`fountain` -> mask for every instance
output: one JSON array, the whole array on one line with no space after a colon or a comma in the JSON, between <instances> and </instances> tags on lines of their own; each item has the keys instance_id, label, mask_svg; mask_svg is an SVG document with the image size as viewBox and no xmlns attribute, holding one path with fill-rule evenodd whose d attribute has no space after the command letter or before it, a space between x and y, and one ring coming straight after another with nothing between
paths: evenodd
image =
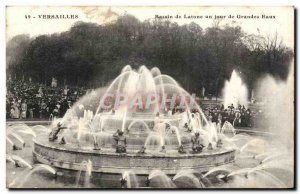
<instances>
[{"instance_id":1,"label":"fountain","mask_svg":"<svg viewBox=\"0 0 300 194\"><path fill-rule=\"evenodd\" d=\"M230 80L225 82L225 85L223 91L223 95L224 105L226 108L231 105L233 104L234 107L237 107L239 104L247 107L248 101L248 93L247 88L238 74L234 69L231 75Z\"/></svg>"},{"instance_id":2,"label":"fountain","mask_svg":"<svg viewBox=\"0 0 300 194\"><path fill-rule=\"evenodd\" d=\"M294 168L293 149L282 142L285 133L256 133L254 129L251 133L237 131L228 121L219 126L207 120L192 95L188 94L174 79L166 75L162 75L158 68L149 69L142 67L138 70L134 70L129 66L125 66L121 73L105 90L101 88L79 100L61 119L54 118L50 125L34 125L19 123L7 124L6 130L7 152L6 157L7 165L7 188L66 188L70 187L81 188L187 188L289 188L293 187ZM283 119L280 123L289 125L293 122ZM33 152L35 162L31 161ZM281 130L290 129L281 126ZM284 84L281 88L287 88Z\"/></svg>"},{"instance_id":3,"label":"fountain","mask_svg":"<svg viewBox=\"0 0 300 194\"><path fill-rule=\"evenodd\" d=\"M99 173L117 174L123 171L123 185L132 186L128 179L133 169L136 175L148 175L158 169L165 175L174 175L183 170L195 170L201 172L206 172L213 166L218 166L235 162L235 149L222 146L217 131L217 127L206 119L201 109L194 99L194 96L188 93L170 76L161 74L157 67L150 70L143 66L136 70L127 65L123 69L120 75L112 81L104 93L97 95L87 95L80 100L59 120L54 120L51 126L55 127L58 123L66 128L59 130L53 130L51 142L46 131L33 136L34 146L33 153L35 161L52 166L64 169L82 171L86 170L86 161L90 161L92 172ZM192 147L197 147L196 142L201 143L202 148L194 152ZM192 142L195 133L200 135L199 140ZM200 188L199 181L193 180ZM184 175L191 179L194 175ZM90 104L93 109L86 109ZM184 127L188 125L188 130Z\"/></svg>"}]
</instances>

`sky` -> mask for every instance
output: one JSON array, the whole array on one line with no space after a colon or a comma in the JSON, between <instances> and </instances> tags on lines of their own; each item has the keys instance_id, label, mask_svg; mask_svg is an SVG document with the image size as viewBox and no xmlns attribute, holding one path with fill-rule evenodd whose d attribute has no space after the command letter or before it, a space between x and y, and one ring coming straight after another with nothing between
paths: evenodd
<instances>
[{"instance_id":1,"label":"sky","mask_svg":"<svg viewBox=\"0 0 300 194\"><path fill-rule=\"evenodd\" d=\"M51 7L45 7L8 6L6 9L6 42L16 35L23 34L29 34L31 38L44 34L50 34L57 33L69 30L74 23L79 21L96 23L101 24L109 23L115 21L118 15L130 14L133 15L141 21L154 19L155 15L164 16L173 16L174 18L169 20L177 22L180 26L192 22L198 23L204 29L213 25L215 15L226 17L220 21L220 25L230 24L241 26L244 31L249 34L255 34L265 36L274 36L275 32L285 45L294 48L294 7L225 7L181 7L177 6L167 7L168 6L160 7L74 7L70 6L66 7L61 6ZM78 15L78 19L40 19L38 15ZM244 16L258 16L258 19L238 19L237 15ZM203 18L193 19L186 19L183 15L203 16ZM276 18L263 19L261 15L272 16ZM180 15L182 18L175 18L176 15ZM228 18L229 15L236 17L234 18ZM205 18L205 16L212 16L212 18ZM26 18L30 14L30 19Z\"/></svg>"}]
</instances>

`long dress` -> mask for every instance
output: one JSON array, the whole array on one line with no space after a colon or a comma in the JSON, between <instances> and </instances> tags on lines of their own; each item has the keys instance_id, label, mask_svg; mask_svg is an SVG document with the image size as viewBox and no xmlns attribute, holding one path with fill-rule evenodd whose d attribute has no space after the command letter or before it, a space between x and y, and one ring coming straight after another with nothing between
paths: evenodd
<instances>
[{"instance_id":1,"label":"long dress","mask_svg":"<svg viewBox=\"0 0 300 194\"><path fill-rule=\"evenodd\" d=\"M20 111L16 103L15 105L14 103L13 107L14 111L13 112L13 118L16 119L20 118Z\"/></svg>"},{"instance_id":2,"label":"long dress","mask_svg":"<svg viewBox=\"0 0 300 194\"><path fill-rule=\"evenodd\" d=\"M27 108L27 104L26 103L22 103L21 105L21 109L22 113L21 111L21 117L25 119L26 118Z\"/></svg>"}]
</instances>

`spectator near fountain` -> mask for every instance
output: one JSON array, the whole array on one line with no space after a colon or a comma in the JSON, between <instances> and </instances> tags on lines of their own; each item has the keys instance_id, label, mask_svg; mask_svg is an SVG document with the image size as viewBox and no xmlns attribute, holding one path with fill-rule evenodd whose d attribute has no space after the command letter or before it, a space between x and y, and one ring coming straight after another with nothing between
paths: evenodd
<instances>
[{"instance_id":1,"label":"spectator near fountain","mask_svg":"<svg viewBox=\"0 0 300 194\"><path fill-rule=\"evenodd\" d=\"M22 119L26 119L27 109L27 100L25 99L21 105L21 115Z\"/></svg>"},{"instance_id":2,"label":"spectator near fountain","mask_svg":"<svg viewBox=\"0 0 300 194\"><path fill-rule=\"evenodd\" d=\"M230 123L235 127L252 127L253 125L252 112L249 108L247 109L243 106L238 104L237 108L235 108L232 104L226 108L228 109L222 109L223 105L223 104L220 106L216 106L213 108L206 108L204 112L206 117L210 122L215 123L216 123L218 131L219 130L220 130L226 121Z\"/></svg>"},{"instance_id":3,"label":"spectator near fountain","mask_svg":"<svg viewBox=\"0 0 300 194\"><path fill-rule=\"evenodd\" d=\"M42 84L34 82L27 82L19 80L11 80L7 82L6 105L6 113L7 119L44 119L48 120L50 116L62 117L68 109L72 106L73 102L80 98L87 91L83 88L77 87L70 87L72 88L66 86L62 87L56 86L58 87L53 88L49 85Z\"/></svg>"},{"instance_id":4,"label":"spectator near fountain","mask_svg":"<svg viewBox=\"0 0 300 194\"><path fill-rule=\"evenodd\" d=\"M57 87L57 79L53 78L52 79L51 87L55 87L53 88Z\"/></svg>"}]
</instances>

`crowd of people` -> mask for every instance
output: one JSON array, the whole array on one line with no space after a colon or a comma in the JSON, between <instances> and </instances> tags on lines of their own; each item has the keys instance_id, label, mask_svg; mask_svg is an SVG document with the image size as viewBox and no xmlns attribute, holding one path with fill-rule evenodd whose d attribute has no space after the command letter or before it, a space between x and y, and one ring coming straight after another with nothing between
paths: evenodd
<instances>
[{"instance_id":1,"label":"crowd of people","mask_svg":"<svg viewBox=\"0 0 300 194\"><path fill-rule=\"evenodd\" d=\"M65 113L78 99L89 91L88 89L81 87L74 87L70 88L66 86L58 87L55 83L48 86L44 84L14 80L14 81L9 80L7 83L6 102L6 113L7 119L50 119L56 117L62 117ZM253 127L253 117L256 117L255 112L239 104L236 108L232 105L226 108L222 105L216 105L213 107L203 107L204 113L208 120L217 124L221 123L221 126L227 121L231 123L234 127Z\"/></svg>"},{"instance_id":2,"label":"crowd of people","mask_svg":"<svg viewBox=\"0 0 300 194\"><path fill-rule=\"evenodd\" d=\"M222 104L221 106L217 105L213 108L206 108L204 109L204 113L209 121L214 122L217 124L221 124L221 126L227 121L233 125L235 127L252 127L253 125L253 118L256 116L254 111L252 111L248 108L247 108L243 105L239 105L236 107L232 104L226 108Z\"/></svg>"},{"instance_id":3,"label":"crowd of people","mask_svg":"<svg viewBox=\"0 0 300 194\"><path fill-rule=\"evenodd\" d=\"M68 88L67 86L61 87L56 87L58 86L52 83L50 87L44 84L29 82L25 82L21 80L7 80L6 103L6 115L7 119L47 119L57 117L62 117L65 113L86 91L86 89L77 87L75 88Z\"/></svg>"}]
</instances>

